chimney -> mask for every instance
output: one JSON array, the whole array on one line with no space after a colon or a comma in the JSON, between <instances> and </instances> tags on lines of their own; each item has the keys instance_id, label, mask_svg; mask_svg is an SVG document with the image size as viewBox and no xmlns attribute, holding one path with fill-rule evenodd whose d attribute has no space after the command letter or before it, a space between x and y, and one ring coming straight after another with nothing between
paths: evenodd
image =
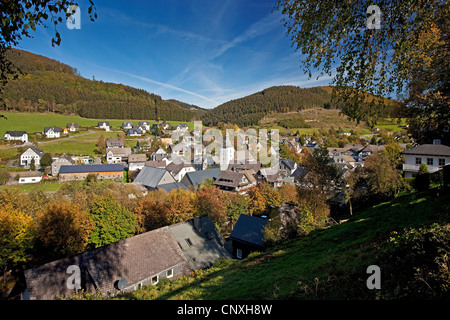
<instances>
[{"instance_id":1,"label":"chimney","mask_svg":"<svg viewBox=\"0 0 450 320\"><path fill-rule=\"evenodd\" d=\"M194 226L197 231L201 232L201 223L200 218L199 216L195 216L194 219Z\"/></svg>"}]
</instances>

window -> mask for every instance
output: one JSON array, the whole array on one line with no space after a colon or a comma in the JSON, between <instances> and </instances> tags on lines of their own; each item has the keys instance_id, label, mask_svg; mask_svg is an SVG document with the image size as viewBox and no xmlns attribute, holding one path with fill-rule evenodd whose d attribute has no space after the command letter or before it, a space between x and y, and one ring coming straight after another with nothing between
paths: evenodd
<instances>
[{"instance_id":1,"label":"window","mask_svg":"<svg viewBox=\"0 0 450 320\"><path fill-rule=\"evenodd\" d=\"M416 158L415 161L416 165L420 165L422 163L422 159L420 158Z\"/></svg>"},{"instance_id":2,"label":"window","mask_svg":"<svg viewBox=\"0 0 450 320\"><path fill-rule=\"evenodd\" d=\"M167 270L166 273L166 277L169 278L173 277L173 269L169 269L171 270Z\"/></svg>"},{"instance_id":3,"label":"window","mask_svg":"<svg viewBox=\"0 0 450 320\"><path fill-rule=\"evenodd\" d=\"M158 282L158 275L155 276L151 278L151 283L152 285L156 285Z\"/></svg>"},{"instance_id":4,"label":"window","mask_svg":"<svg viewBox=\"0 0 450 320\"><path fill-rule=\"evenodd\" d=\"M433 142L434 145L441 145L441 140L439 139L434 139Z\"/></svg>"},{"instance_id":5,"label":"window","mask_svg":"<svg viewBox=\"0 0 450 320\"><path fill-rule=\"evenodd\" d=\"M242 259L242 250L240 249L236 249L236 256L238 259Z\"/></svg>"},{"instance_id":6,"label":"window","mask_svg":"<svg viewBox=\"0 0 450 320\"><path fill-rule=\"evenodd\" d=\"M192 246L193 245L192 241L188 238L186 239L185 240L189 246Z\"/></svg>"},{"instance_id":7,"label":"window","mask_svg":"<svg viewBox=\"0 0 450 320\"><path fill-rule=\"evenodd\" d=\"M205 236L206 236L208 240L212 240L212 236L209 232L205 232Z\"/></svg>"},{"instance_id":8,"label":"window","mask_svg":"<svg viewBox=\"0 0 450 320\"><path fill-rule=\"evenodd\" d=\"M445 159L441 158L439 159L438 160L438 165L440 166L444 166L445 164Z\"/></svg>"},{"instance_id":9,"label":"window","mask_svg":"<svg viewBox=\"0 0 450 320\"><path fill-rule=\"evenodd\" d=\"M433 163L433 158L427 158L427 164L428 166L432 166L434 162Z\"/></svg>"}]
</instances>

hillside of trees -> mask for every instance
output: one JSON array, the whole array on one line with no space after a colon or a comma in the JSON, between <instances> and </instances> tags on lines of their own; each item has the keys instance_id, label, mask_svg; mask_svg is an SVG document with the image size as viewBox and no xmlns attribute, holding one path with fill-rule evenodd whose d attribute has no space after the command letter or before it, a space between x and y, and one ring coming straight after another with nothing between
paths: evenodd
<instances>
[{"instance_id":1,"label":"hillside of trees","mask_svg":"<svg viewBox=\"0 0 450 320\"><path fill-rule=\"evenodd\" d=\"M322 87L302 88L294 86L275 86L242 98L229 101L202 115L202 120L205 125L214 126L223 123L230 123L245 126L257 125L266 116L277 113L283 113L321 107L329 109L334 108L341 109L339 104L334 101L332 97L332 87ZM394 104L390 104L389 100L388 105L381 113L382 116L394 115L395 110ZM367 106L361 106L362 109Z\"/></svg>"},{"instance_id":2,"label":"hillside of trees","mask_svg":"<svg viewBox=\"0 0 450 320\"><path fill-rule=\"evenodd\" d=\"M197 115L196 111L182 107L178 104L163 99L158 95L124 85L91 80L81 77L77 69L52 59L21 50L12 49L9 53L10 58L20 73L18 79L9 81L1 98L3 99L2 110L12 110L30 112L53 112L65 114L75 114L87 118L116 119L155 119L181 121L192 121Z\"/></svg>"}]
</instances>

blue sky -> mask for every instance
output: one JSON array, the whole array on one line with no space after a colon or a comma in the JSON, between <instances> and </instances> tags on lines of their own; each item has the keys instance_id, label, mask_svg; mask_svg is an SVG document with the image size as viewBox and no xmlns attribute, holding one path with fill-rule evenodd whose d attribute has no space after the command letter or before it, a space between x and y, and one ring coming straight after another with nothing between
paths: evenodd
<instances>
[{"instance_id":1,"label":"blue sky","mask_svg":"<svg viewBox=\"0 0 450 320\"><path fill-rule=\"evenodd\" d=\"M242 97L275 85L292 85L307 87L330 84L331 78L310 79L301 70L299 61L301 54L292 47L278 11L273 11L275 0L154 0L144 1L94 0L98 16L95 22L90 22L87 11L89 5L88 1L80 0L81 18L81 29L68 29L64 23L57 27L62 39L61 46L51 47L51 40L55 28L38 28L31 39L24 39L18 47L57 60L75 67L83 77L133 86L159 95L164 99L175 99L207 108L212 108L224 102Z\"/></svg>"}]
</instances>

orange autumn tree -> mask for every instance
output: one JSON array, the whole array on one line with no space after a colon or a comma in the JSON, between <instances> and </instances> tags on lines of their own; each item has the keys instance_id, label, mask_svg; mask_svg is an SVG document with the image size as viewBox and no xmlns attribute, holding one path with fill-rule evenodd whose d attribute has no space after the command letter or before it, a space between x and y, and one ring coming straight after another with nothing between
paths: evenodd
<instances>
[{"instance_id":1,"label":"orange autumn tree","mask_svg":"<svg viewBox=\"0 0 450 320\"><path fill-rule=\"evenodd\" d=\"M197 193L197 197L198 211L199 215L208 215L212 222L220 229L227 220L227 204L228 200L225 194L221 192L219 188L215 186L208 186L200 189Z\"/></svg>"},{"instance_id":2,"label":"orange autumn tree","mask_svg":"<svg viewBox=\"0 0 450 320\"><path fill-rule=\"evenodd\" d=\"M247 211L249 215L252 215L257 214L255 215L261 214L266 210L266 206L267 204L266 200L260 192L259 188L256 186L251 186L247 191L248 205L248 209Z\"/></svg>"},{"instance_id":3,"label":"orange autumn tree","mask_svg":"<svg viewBox=\"0 0 450 320\"><path fill-rule=\"evenodd\" d=\"M145 198L138 202L134 209L134 213L136 217L137 223L137 233L141 233L156 229L164 226L168 224L168 218L165 203L167 196L167 192L160 190L156 190L156 191L149 193Z\"/></svg>"},{"instance_id":4,"label":"orange autumn tree","mask_svg":"<svg viewBox=\"0 0 450 320\"><path fill-rule=\"evenodd\" d=\"M69 201L64 202L56 202L50 203L38 219L37 225L36 242L36 250L39 257L48 260L52 260L76 254L83 252L88 242L90 233L94 229L94 225L88 217L88 212L84 211L76 204Z\"/></svg>"},{"instance_id":5,"label":"orange autumn tree","mask_svg":"<svg viewBox=\"0 0 450 320\"><path fill-rule=\"evenodd\" d=\"M165 204L165 207L167 211L168 224L172 224L188 220L193 218L196 212L196 198L194 193L188 190L179 189L175 190L172 190L168 193Z\"/></svg>"},{"instance_id":6,"label":"orange autumn tree","mask_svg":"<svg viewBox=\"0 0 450 320\"><path fill-rule=\"evenodd\" d=\"M20 264L26 262L31 258L30 251L32 244L32 217L19 210L15 209L11 205L0 207L0 266L4 276L8 270L11 270Z\"/></svg>"}]
</instances>

